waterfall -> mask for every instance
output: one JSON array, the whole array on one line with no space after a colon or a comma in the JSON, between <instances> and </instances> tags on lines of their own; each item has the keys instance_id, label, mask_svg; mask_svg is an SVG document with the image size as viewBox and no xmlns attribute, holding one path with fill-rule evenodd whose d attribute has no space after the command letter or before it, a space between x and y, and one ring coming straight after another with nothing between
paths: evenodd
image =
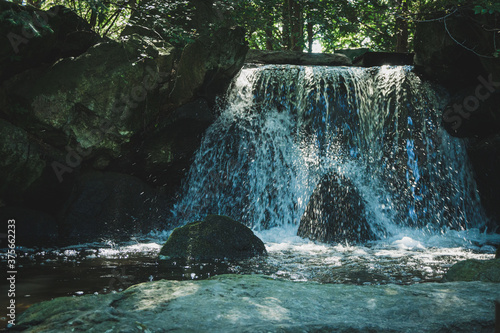
<instances>
[{"instance_id":1,"label":"waterfall","mask_svg":"<svg viewBox=\"0 0 500 333\"><path fill-rule=\"evenodd\" d=\"M412 228L434 233L449 229L462 230L483 225L485 221L463 140L450 137L440 126L440 111L446 102L446 93L423 81L411 71L411 67L388 66L368 68L320 67L279 65L243 68L228 91L217 119L206 132L185 182L183 195L174 208L174 216L179 224L198 219L208 214L220 214L229 216L256 230L289 225L297 227L315 187L324 175L333 171L350 179L355 185L366 202L366 219L380 238L400 228Z\"/></svg>"}]
</instances>

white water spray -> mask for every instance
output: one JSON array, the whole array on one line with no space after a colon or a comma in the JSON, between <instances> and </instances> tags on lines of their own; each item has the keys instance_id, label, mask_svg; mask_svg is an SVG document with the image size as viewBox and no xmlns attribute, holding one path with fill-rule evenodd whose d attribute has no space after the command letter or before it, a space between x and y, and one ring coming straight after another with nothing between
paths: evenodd
<instances>
[{"instance_id":1,"label":"white water spray","mask_svg":"<svg viewBox=\"0 0 500 333\"><path fill-rule=\"evenodd\" d=\"M382 238L399 233L402 229L409 228L429 234L438 234L447 229L462 230L483 226L485 222L475 184L462 140L450 137L441 127L439 113L446 100L441 93L412 73L409 67L344 68L340 67L310 67L286 65L271 65L255 68L244 68L235 80L226 98L227 102L217 120L207 131L188 175L182 198L175 206L174 214L179 224L198 219L207 214L220 214L229 216L257 230L290 226L296 229L312 193L322 176L331 171L344 175L353 181L366 202L366 217L378 236Z\"/></svg>"}]
</instances>

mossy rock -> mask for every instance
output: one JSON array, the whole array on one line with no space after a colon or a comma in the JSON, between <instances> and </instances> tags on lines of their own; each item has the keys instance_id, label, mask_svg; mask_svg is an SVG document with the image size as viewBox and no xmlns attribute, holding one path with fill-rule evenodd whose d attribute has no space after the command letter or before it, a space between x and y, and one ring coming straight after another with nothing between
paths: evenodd
<instances>
[{"instance_id":1,"label":"mossy rock","mask_svg":"<svg viewBox=\"0 0 500 333\"><path fill-rule=\"evenodd\" d=\"M160 251L160 261L202 261L242 259L267 254L264 243L247 227L240 223L226 216L213 215L209 215L202 221L196 221L175 229Z\"/></svg>"},{"instance_id":2,"label":"mossy rock","mask_svg":"<svg viewBox=\"0 0 500 333\"><path fill-rule=\"evenodd\" d=\"M43 158L44 152L40 146L33 140L27 132L0 118L0 135L2 139L0 142L0 197L9 200L16 200L21 198L25 190L42 175L43 171L46 166L46 163Z\"/></svg>"},{"instance_id":3,"label":"mossy rock","mask_svg":"<svg viewBox=\"0 0 500 333\"><path fill-rule=\"evenodd\" d=\"M462 281L500 282L500 259L485 260L481 260L471 259L459 262L452 266L443 278L443 282Z\"/></svg>"},{"instance_id":4,"label":"mossy rock","mask_svg":"<svg viewBox=\"0 0 500 333\"><path fill-rule=\"evenodd\" d=\"M301 219L297 235L311 240L329 243L362 243L377 238L366 219L365 214L365 201L354 183L346 176L331 172L323 177L315 189L311 197L304 213Z\"/></svg>"}]
</instances>

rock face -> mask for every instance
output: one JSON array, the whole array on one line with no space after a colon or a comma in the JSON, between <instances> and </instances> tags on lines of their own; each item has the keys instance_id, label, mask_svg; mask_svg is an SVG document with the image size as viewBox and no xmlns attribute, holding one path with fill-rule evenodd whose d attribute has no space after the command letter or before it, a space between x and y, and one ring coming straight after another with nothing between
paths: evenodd
<instances>
[{"instance_id":1,"label":"rock face","mask_svg":"<svg viewBox=\"0 0 500 333\"><path fill-rule=\"evenodd\" d=\"M63 59L48 69L28 71L5 82L3 87L8 97L7 105L2 110L3 115L17 125L31 132L36 131L39 137L52 146L61 147L70 142L74 147L78 146L85 150L102 151L111 156L118 156L122 144L126 142L146 124L152 121L159 114L159 86L171 71L173 60L172 48L167 44L154 42L135 35L125 38L119 42L111 41L97 44L80 57Z\"/></svg>"},{"instance_id":2,"label":"rock face","mask_svg":"<svg viewBox=\"0 0 500 333\"><path fill-rule=\"evenodd\" d=\"M204 261L202 260L242 259L260 255L265 255L267 253L263 243L249 228L238 222L228 217L215 215L209 215L202 221L196 221L174 230L169 238L160 251L160 260L175 260L179 261L187 260Z\"/></svg>"},{"instance_id":3,"label":"rock face","mask_svg":"<svg viewBox=\"0 0 500 333\"><path fill-rule=\"evenodd\" d=\"M62 6L56 6L47 11L37 10L32 8L1 0L0 5L0 59L0 81L29 68L35 67L43 63L51 63L63 57L76 56L80 55L99 40L99 36L91 30L90 25L84 20L68 9Z\"/></svg>"},{"instance_id":4,"label":"rock face","mask_svg":"<svg viewBox=\"0 0 500 333\"><path fill-rule=\"evenodd\" d=\"M55 218L41 211L38 211L21 207L0 207L0 218L3 221L7 221L13 218L16 222L16 246L32 247L34 246L47 247L56 245L59 237L57 223ZM7 244L2 244L5 238L0 243L0 247L4 248Z\"/></svg>"},{"instance_id":5,"label":"rock face","mask_svg":"<svg viewBox=\"0 0 500 333\"><path fill-rule=\"evenodd\" d=\"M494 37L493 33L484 27L497 25L493 15L476 15L470 10L462 9L444 20L421 23L417 24L414 41L415 49L415 70L425 76L446 86L452 93L451 102L443 109L443 125L451 135L459 137L483 137L500 132L500 125L498 118L500 110L496 107L500 99L500 59L494 57L493 41Z\"/></svg>"},{"instance_id":6,"label":"rock face","mask_svg":"<svg viewBox=\"0 0 500 333\"><path fill-rule=\"evenodd\" d=\"M414 53L404 53L382 52L366 52L352 61L355 66L368 67L390 65L394 66L413 65Z\"/></svg>"},{"instance_id":7,"label":"rock face","mask_svg":"<svg viewBox=\"0 0 500 333\"><path fill-rule=\"evenodd\" d=\"M147 179L148 183L161 185L163 190L168 194L174 195L181 185L181 181L192 163L192 156L199 146L204 132L214 120L214 115L206 99L199 98L194 101L186 104L173 111L169 117L160 121L144 141L138 143L134 149L128 149L131 153L129 159L119 161L122 165L114 167L118 170L123 169L131 169L135 175L143 179Z\"/></svg>"},{"instance_id":8,"label":"rock face","mask_svg":"<svg viewBox=\"0 0 500 333\"><path fill-rule=\"evenodd\" d=\"M357 58L370 51L370 49L368 48L351 48L349 49L337 49L336 48L335 53L337 53L345 55L352 61Z\"/></svg>"},{"instance_id":9,"label":"rock face","mask_svg":"<svg viewBox=\"0 0 500 333\"><path fill-rule=\"evenodd\" d=\"M500 147L498 137L500 133L500 111L498 107L500 100L500 59L493 56L495 51L494 47L495 31L499 28L495 15L485 14L477 15L470 9L461 8L451 14L444 20L417 23L414 41L415 57L415 70L426 78L439 82L451 91L450 103L442 109L442 124L449 134L453 136L472 139L468 150L478 187L480 196L487 214L492 222L488 230L500 230L500 210L493 198L499 197L500 179L496 170L500 170L500 159L496 158Z\"/></svg>"},{"instance_id":10,"label":"rock face","mask_svg":"<svg viewBox=\"0 0 500 333\"><path fill-rule=\"evenodd\" d=\"M58 298L32 306L19 317L12 331L33 332L61 332L71 330L105 332L147 331L154 332L364 332L376 333L383 332L431 333L444 332L450 333L494 332L494 302L500 295L500 288L494 288L491 283L476 282L460 283L429 283L409 285L360 286L339 284L323 284L277 280L259 275L222 275L208 280L196 281L173 281L161 280L133 286L122 292L113 294Z\"/></svg>"},{"instance_id":11,"label":"rock face","mask_svg":"<svg viewBox=\"0 0 500 333\"><path fill-rule=\"evenodd\" d=\"M484 31L472 18L475 15L471 12L462 14L458 13L445 20L421 23L417 23L414 42L415 56L415 69L429 78L437 81L452 88L460 88L466 86L471 82L475 81L478 74L484 72L480 58L460 45L450 37L450 33L455 40L476 45L488 45L490 41ZM481 50L476 51L487 52L482 46Z\"/></svg>"},{"instance_id":12,"label":"rock face","mask_svg":"<svg viewBox=\"0 0 500 333\"><path fill-rule=\"evenodd\" d=\"M498 106L500 103L500 82L494 82L491 75L479 75L478 85L462 89L453 95L450 101L443 111L442 118L442 125L452 136L463 138L486 138L500 133L500 121L498 117L500 113ZM492 83L491 87L488 82Z\"/></svg>"},{"instance_id":13,"label":"rock face","mask_svg":"<svg viewBox=\"0 0 500 333\"><path fill-rule=\"evenodd\" d=\"M188 4L196 10L193 17L181 17L181 21L186 22L199 31L201 37L181 47L173 45L146 24L157 21L140 21L145 25L136 30L132 27L117 40L101 39L83 19L64 7L56 7L46 12L0 0L0 53L0 132L5 140L0 144L0 172L0 205L42 211L57 220L61 239L77 242L106 237L118 237L123 234L154 228L159 220L168 220L164 213L174 201L183 177L188 171L192 155L199 146L202 134L212 121L216 95L222 93L243 64L248 47L241 28L210 28L208 23L219 22L211 1L197 0ZM118 209L120 199L127 203L122 215L108 209L94 198L99 198ZM147 198L136 197L141 188ZM114 186L124 192L119 194L113 191Z\"/></svg>"},{"instance_id":14,"label":"rock face","mask_svg":"<svg viewBox=\"0 0 500 333\"><path fill-rule=\"evenodd\" d=\"M457 263L450 268L443 278L443 282L464 281L474 281L493 282L500 283L500 259L496 258L491 260L481 260L471 259L462 261Z\"/></svg>"},{"instance_id":15,"label":"rock face","mask_svg":"<svg viewBox=\"0 0 500 333\"><path fill-rule=\"evenodd\" d=\"M478 139L469 139L468 153L472 166L474 170L476 183L481 197L481 202L491 220L487 230L500 233L500 207L497 200L500 196L500 174L498 171L500 167L500 135L496 135L488 138Z\"/></svg>"},{"instance_id":16,"label":"rock face","mask_svg":"<svg viewBox=\"0 0 500 333\"><path fill-rule=\"evenodd\" d=\"M152 188L137 178L129 175L110 172L91 172L80 177L72 193L60 214L61 234L67 243L83 242L103 238L119 239L128 237L135 233L146 232L156 227L166 227L167 214L166 209L167 205L164 197L160 195Z\"/></svg>"},{"instance_id":17,"label":"rock face","mask_svg":"<svg viewBox=\"0 0 500 333\"><path fill-rule=\"evenodd\" d=\"M0 119L0 135L2 139L0 142L0 173L2 176L0 180L0 192L5 194L10 199L19 198L26 189L37 179L41 176L46 164L42 156L44 154L43 150L29 135L26 131L16 127L4 120Z\"/></svg>"},{"instance_id":18,"label":"rock face","mask_svg":"<svg viewBox=\"0 0 500 333\"><path fill-rule=\"evenodd\" d=\"M216 95L225 91L231 79L240 69L243 65L248 49L248 44L245 39L245 29L237 27L235 28L222 28L217 31L211 36L202 36L193 43L186 46L183 51L179 62L175 84L169 95L170 99L169 102L177 105L181 105L192 99L196 95L212 100Z\"/></svg>"},{"instance_id":19,"label":"rock face","mask_svg":"<svg viewBox=\"0 0 500 333\"><path fill-rule=\"evenodd\" d=\"M298 236L323 242L352 243L357 243L377 239L366 219L365 214L365 202L350 179L332 172L324 176L319 183L313 193L306 208L305 212L301 219L298 231Z\"/></svg>"},{"instance_id":20,"label":"rock face","mask_svg":"<svg viewBox=\"0 0 500 333\"><path fill-rule=\"evenodd\" d=\"M250 50L247 55L245 62L249 63L264 64L280 64L303 65L339 66L347 66L351 65L351 61L348 57L341 53L335 54L311 54L299 52L283 51Z\"/></svg>"}]
</instances>

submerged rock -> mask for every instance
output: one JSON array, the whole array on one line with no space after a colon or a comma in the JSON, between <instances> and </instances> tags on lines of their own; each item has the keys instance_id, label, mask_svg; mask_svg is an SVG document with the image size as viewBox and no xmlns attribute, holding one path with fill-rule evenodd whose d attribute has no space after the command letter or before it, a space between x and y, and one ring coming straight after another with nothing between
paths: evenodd
<instances>
[{"instance_id":1,"label":"submerged rock","mask_svg":"<svg viewBox=\"0 0 500 333\"><path fill-rule=\"evenodd\" d=\"M247 227L240 223L226 216L213 215L209 215L202 221L196 221L174 230L169 238L160 251L160 260L191 260L200 261L204 260L241 259L267 254L264 243Z\"/></svg>"},{"instance_id":2,"label":"submerged rock","mask_svg":"<svg viewBox=\"0 0 500 333\"><path fill-rule=\"evenodd\" d=\"M500 283L500 259L496 259L488 260L483 260L471 259L462 261L457 263L450 268L443 278L443 282L462 281L472 281L495 282Z\"/></svg>"},{"instance_id":3,"label":"submerged rock","mask_svg":"<svg viewBox=\"0 0 500 333\"><path fill-rule=\"evenodd\" d=\"M332 172L324 176L314 191L307 206L304 214L301 219L298 231L298 236L324 242L343 242L356 243L376 239L376 237L366 219L365 214L365 203L359 192L350 179Z\"/></svg>"},{"instance_id":4,"label":"submerged rock","mask_svg":"<svg viewBox=\"0 0 500 333\"><path fill-rule=\"evenodd\" d=\"M13 330L35 332L64 332L68 331L123 332L135 331L164 332L378 332L404 332L408 333L443 332L494 332L494 300L500 296L500 288L492 288L492 284L480 282L460 283L430 283L409 285L360 286L340 284L323 284L277 280L259 275L225 275L202 281L173 281L163 280L135 285L121 293L58 298L31 306L20 318Z\"/></svg>"}]
</instances>

